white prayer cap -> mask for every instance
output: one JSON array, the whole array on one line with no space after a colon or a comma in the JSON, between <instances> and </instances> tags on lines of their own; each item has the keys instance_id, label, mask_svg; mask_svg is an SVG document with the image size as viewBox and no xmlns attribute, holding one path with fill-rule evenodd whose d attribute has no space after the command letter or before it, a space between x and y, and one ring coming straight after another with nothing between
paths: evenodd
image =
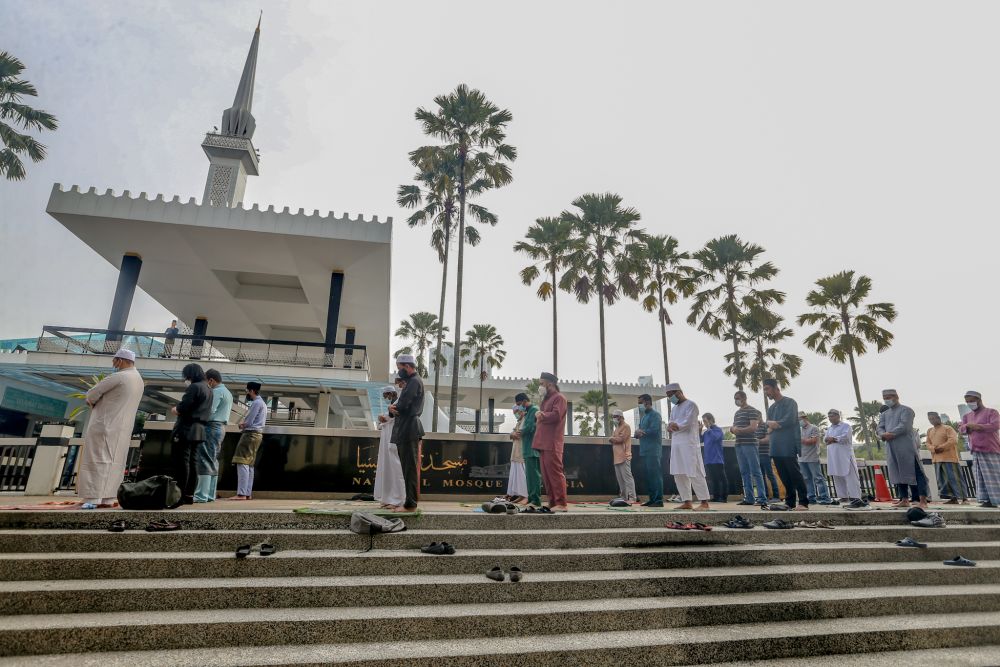
<instances>
[{"instance_id":1,"label":"white prayer cap","mask_svg":"<svg viewBox=\"0 0 1000 667\"><path fill-rule=\"evenodd\" d=\"M882 392L883 395L889 394L892 395L897 395L898 397L898 392L894 389L883 389Z\"/></svg>"},{"instance_id":2,"label":"white prayer cap","mask_svg":"<svg viewBox=\"0 0 1000 667\"><path fill-rule=\"evenodd\" d=\"M623 411L619 409L616 409L612 411L612 416L624 417L623 416Z\"/></svg>"},{"instance_id":3,"label":"white prayer cap","mask_svg":"<svg viewBox=\"0 0 1000 667\"><path fill-rule=\"evenodd\" d=\"M977 391L970 390L964 393L967 398L969 396L974 397L978 399L981 399L981 394Z\"/></svg>"},{"instance_id":4,"label":"white prayer cap","mask_svg":"<svg viewBox=\"0 0 1000 667\"><path fill-rule=\"evenodd\" d=\"M382 388L381 393L384 394L390 393L394 394L398 394L398 389L393 385L387 385Z\"/></svg>"},{"instance_id":5,"label":"white prayer cap","mask_svg":"<svg viewBox=\"0 0 1000 667\"><path fill-rule=\"evenodd\" d=\"M396 359L396 364L405 364L416 365L416 360L414 355L410 354L400 354Z\"/></svg>"},{"instance_id":6,"label":"white prayer cap","mask_svg":"<svg viewBox=\"0 0 1000 667\"><path fill-rule=\"evenodd\" d=\"M828 415L834 414L838 416L838 417L841 416L841 412L836 409L832 408L828 411Z\"/></svg>"},{"instance_id":7,"label":"white prayer cap","mask_svg":"<svg viewBox=\"0 0 1000 667\"><path fill-rule=\"evenodd\" d=\"M122 348L115 353L114 358L118 358L133 362L135 361L135 353L127 349Z\"/></svg>"},{"instance_id":8,"label":"white prayer cap","mask_svg":"<svg viewBox=\"0 0 1000 667\"><path fill-rule=\"evenodd\" d=\"M665 392L676 391L681 391L681 387L680 387L679 383L671 383L666 385L664 389Z\"/></svg>"}]
</instances>

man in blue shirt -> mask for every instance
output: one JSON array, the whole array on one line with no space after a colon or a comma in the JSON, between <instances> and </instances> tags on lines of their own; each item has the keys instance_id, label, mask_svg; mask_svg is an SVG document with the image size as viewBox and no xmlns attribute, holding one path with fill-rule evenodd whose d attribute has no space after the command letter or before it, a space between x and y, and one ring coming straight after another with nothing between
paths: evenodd
<instances>
[{"instance_id":1,"label":"man in blue shirt","mask_svg":"<svg viewBox=\"0 0 1000 667\"><path fill-rule=\"evenodd\" d=\"M218 477L218 462L225 433L225 428L228 423L233 403L232 393L222 382L222 376L217 369L209 369L206 373L206 382L212 389L212 416L205 426L206 438L199 446L196 463L198 480L194 498L196 503L210 502L215 501Z\"/></svg>"},{"instance_id":2,"label":"man in blue shirt","mask_svg":"<svg viewBox=\"0 0 1000 667\"><path fill-rule=\"evenodd\" d=\"M809 502L806 486L799 467L797 457L801 452L801 429L798 416L798 407L794 399L783 396L775 379L770 378L763 381L763 392L767 398L774 402L767 409L767 425L770 443L770 454L786 492L785 509L807 510Z\"/></svg>"},{"instance_id":3,"label":"man in blue shirt","mask_svg":"<svg viewBox=\"0 0 1000 667\"><path fill-rule=\"evenodd\" d=\"M662 442L662 419L660 414L652 408L652 397L648 394L643 394L638 399L638 411L640 418L635 434L640 440L640 455L643 461L649 500L641 505L648 507L663 507Z\"/></svg>"},{"instance_id":4,"label":"man in blue shirt","mask_svg":"<svg viewBox=\"0 0 1000 667\"><path fill-rule=\"evenodd\" d=\"M262 441L263 429L266 423L267 406L259 394L262 385L256 382L248 382L246 386L247 390L247 397L250 403L249 409L244 419L239 425L242 430L242 434L238 443L232 459L237 468L238 483L237 488L237 493L231 500L249 500L252 496L254 473L254 466L258 450Z\"/></svg>"}]
</instances>

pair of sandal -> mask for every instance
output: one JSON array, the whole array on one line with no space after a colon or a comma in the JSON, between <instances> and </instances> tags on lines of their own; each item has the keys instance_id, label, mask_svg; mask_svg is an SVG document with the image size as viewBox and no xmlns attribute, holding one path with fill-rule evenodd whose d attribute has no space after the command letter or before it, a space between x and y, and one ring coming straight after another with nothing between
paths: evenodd
<instances>
[{"instance_id":1,"label":"pair of sandal","mask_svg":"<svg viewBox=\"0 0 1000 667\"><path fill-rule=\"evenodd\" d=\"M519 513L530 513L551 514L555 514L552 510L546 506L537 507L533 505L528 505L521 509Z\"/></svg>"},{"instance_id":2,"label":"pair of sandal","mask_svg":"<svg viewBox=\"0 0 1000 667\"><path fill-rule=\"evenodd\" d=\"M181 526L179 522L173 522L165 520L157 520L149 523L145 529L148 532L167 532L179 530ZM124 524L124 522L115 522L120 524ZM121 530L125 530L123 526Z\"/></svg>"},{"instance_id":3,"label":"pair of sandal","mask_svg":"<svg viewBox=\"0 0 1000 667\"><path fill-rule=\"evenodd\" d=\"M506 501L496 499L493 501L484 502L481 507L485 513L494 514L514 514L518 513L518 507L516 504Z\"/></svg>"},{"instance_id":4,"label":"pair of sandal","mask_svg":"<svg viewBox=\"0 0 1000 667\"><path fill-rule=\"evenodd\" d=\"M245 545L239 546L236 550L235 554L237 559L244 559L252 553L256 551L262 556L266 557L272 555L277 551L275 547L268 543L261 543L255 546Z\"/></svg>"},{"instance_id":5,"label":"pair of sandal","mask_svg":"<svg viewBox=\"0 0 1000 667\"><path fill-rule=\"evenodd\" d=\"M452 555L456 553L455 547L446 542L434 542L429 545L421 547L421 552L426 554L439 555Z\"/></svg>"},{"instance_id":6,"label":"pair of sandal","mask_svg":"<svg viewBox=\"0 0 1000 667\"><path fill-rule=\"evenodd\" d=\"M799 521L794 524L796 528L809 528L813 529L817 528L826 529L833 529L835 528L823 520L813 522Z\"/></svg>"},{"instance_id":7,"label":"pair of sandal","mask_svg":"<svg viewBox=\"0 0 1000 667\"><path fill-rule=\"evenodd\" d=\"M503 582L506 576L508 576L510 581L514 583L518 582L523 578L523 573L521 569L515 566L510 567L507 574L507 575L499 564L486 573L485 577L498 582Z\"/></svg>"},{"instance_id":8,"label":"pair of sandal","mask_svg":"<svg viewBox=\"0 0 1000 667\"><path fill-rule=\"evenodd\" d=\"M682 530L698 530L707 532L712 530L712 527L711 527L699 522L682 523L674 521L666 523L665 527L669 529Z\"/></svg>"}]
</instances>

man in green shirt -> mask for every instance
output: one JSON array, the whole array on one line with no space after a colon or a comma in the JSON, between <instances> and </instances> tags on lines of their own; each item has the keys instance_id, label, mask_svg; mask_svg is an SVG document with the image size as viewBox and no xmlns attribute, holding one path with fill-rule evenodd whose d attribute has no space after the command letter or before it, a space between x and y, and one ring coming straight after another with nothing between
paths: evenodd
<instances>
[{"instance_id":1,"label":"man in green shirt","mask_svg":"<svg viewBox=\"0 0 1000 667\"><path fill-rule=\"evenodd\" d=\"M515 403L525 409L525 414L520 429L514 432L515 443L520 442L523 454L528 493L528 503L535 506L541 506L541 486L542 482L539 451L531 447L536 427L536 415L539 409L533 405L528 395L522 392L515 396Z\"/></svg>"}]
</instances>

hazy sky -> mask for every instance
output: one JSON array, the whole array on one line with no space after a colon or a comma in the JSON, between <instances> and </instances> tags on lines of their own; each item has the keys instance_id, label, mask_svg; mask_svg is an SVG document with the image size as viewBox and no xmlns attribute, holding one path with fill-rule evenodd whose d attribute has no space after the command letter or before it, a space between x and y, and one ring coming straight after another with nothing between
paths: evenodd
<instances>
[{"instance_id":1,"label":"hazy sky","mask_svg":"<svg viewBox=\"0 0 1000 667\"><path fill-rule=\"evenodd\" d=\"M774 285L789 294L783 313L790 319L806 310L803 299L815 278L850 267L874 278L874 298L897 303L896 343L889 352L860 360L861 383L866 400L891 385L920 413L933 407L953 414L965 388L980 388L987 404L1000 404L1000 380L993 336L1000 319L993 297L997 268L996 185L1000 169L1000 94L995 83L1000 44L995 37L1000 5L987 2L509 2L502 5L464 2L69 2L0 0L0 45L23 60L41 95L35 104L59 116L60 129L43 137L50 155L21 183L0 182L0 337L37 336L43 323L105 327L117 277L113 268L43 212L53 182L201 198L208 164L198 144L231 103L260 7L263 19L254 104L262 174L248 182L246 202L394 217L394 276L425 270L428 291L414 291L413 281L393 286L393 322L414 310L437 310L439 267L424 230L409 230L395 201L395 188L412 177L406 152L424 142L412 111L464 81L514 113L508 139L519 149L512 186L481 199L501 220L467 256L464 324L493 322L507 341L508 357L499 375L532 375L550 366L550 310L516 276L523 263L510 246L538 216L555 215L583 192L613 190L638 209L649 232L673 234L692 251L714 236L735 232L762 245L781 271ZM729 416L732 385L721 373L726 346L684 325L687 303L676 305L670 336L673 374L702 409ZM607 341L610 380L632 382L649 373L663 381L657 320L631 301L610 308ZM803 349L800 334L789 349L805 357L803 372L787 392L806 410L851 409L850 370ZM561 375L570 378L598 378L597 305L581 306L564 295L561 310ZM160 331L170 316L146 295L137 293L129 326Z\"/></svg>"}]
</instances>

